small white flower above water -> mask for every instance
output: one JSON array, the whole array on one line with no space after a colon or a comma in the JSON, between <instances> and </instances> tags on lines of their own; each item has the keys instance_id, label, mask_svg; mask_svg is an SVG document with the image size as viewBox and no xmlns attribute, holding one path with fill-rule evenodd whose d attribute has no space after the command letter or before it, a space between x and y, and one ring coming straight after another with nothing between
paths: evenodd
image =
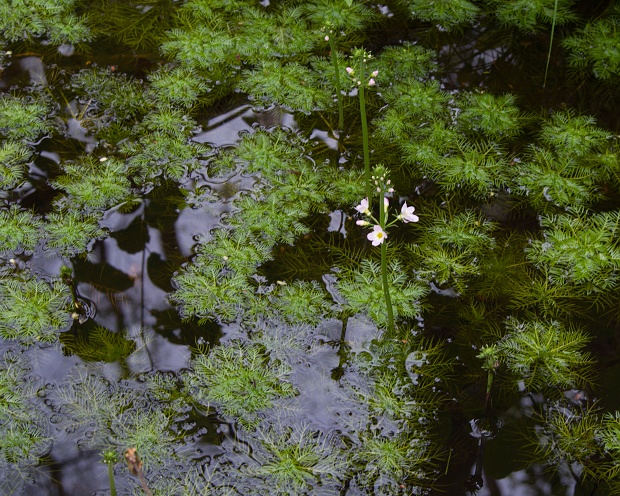
<instances>
[{"instance_id":1,"label":"small white flower above water","mask_svg":"<svg viewBox=\"0 0 620 496\"><path fill-rule=\"evenodd\" d=\"M400 215L398 217L403 220L403 222L407 223L412 222L418 222L420 218L412 213L416 210L413 206L407 206L407 202L404 202L401 211Z\"/></svg>"},{"instance_id":2,"label":"small white flower above water","mask_svg":"<svg viewBox=\"0 0 620 496\"><path fill-rule=\"evenodd\" d=\"M360 204L355 207L356 210L361 213L366 215L370 215L368 200L368 198L363 198L365 199L361 200Z\"/></svg>"},{"instance_id":3,"label":"small white flower above water","mask_svg":"<svg viewBox=\"0 0 620 496\"><path fill-rule=\"evenodd\" d=\"M367 239L371 241L373 246L378 246L384 242L387 238L387 234L379 225L375 225L372 232L367 235Z\"/></svg>"}]
</instances>

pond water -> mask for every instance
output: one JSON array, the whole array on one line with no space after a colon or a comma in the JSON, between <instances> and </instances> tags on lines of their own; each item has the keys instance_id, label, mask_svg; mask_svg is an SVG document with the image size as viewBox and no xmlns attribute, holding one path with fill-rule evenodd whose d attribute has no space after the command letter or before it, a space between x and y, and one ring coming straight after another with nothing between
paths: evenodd
<instances>
[{"instance_id":1,"label":"pond water","mask_svg":"<svg viewBox=\"0 0 620 496\"><path fill-rule=\"evenodd\" d=\"M380 5L364 1L275 2L186 0L107 3L77 2L28 3L32 25L19 18L0 22L0 181L0 493L50 495L157 494L282 494L317 495L434 494L496 496L616 494L620 487L620 399L615 386L620 367L617 357L619 241L618 70L591 59L579 41L617 24L620 12L614 5L559 1L525 2L443 2L397 1ZM364 161L366 116L370 131L368 156L377 177L369 190ZM385 243L371 243L373 224L387 232ZM335 87L342 84L342 130ZM385 220L375 188L387 197ZM131 465L133 447L144 464ZM369 212L361 201L372 192ZM620 51L613 42L605 53Z\"/></svg>"}]
</instances>

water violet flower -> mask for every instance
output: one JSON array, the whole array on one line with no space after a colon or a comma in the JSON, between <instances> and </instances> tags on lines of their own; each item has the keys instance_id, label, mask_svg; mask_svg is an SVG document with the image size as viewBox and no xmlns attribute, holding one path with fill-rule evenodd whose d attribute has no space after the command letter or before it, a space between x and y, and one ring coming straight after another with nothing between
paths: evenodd
<instances>
[{"instance_id":1,"label":"water violet flower","mask_svg":"<svg viewBox=\"0 0 620 496\"><path fill-rule=\"evenodd\" d=\"M372 241L372 246L378 246L384 242L387 237L387 235L383 229L379 225L375 225L372 232L367 235L368 240Z\"/></svg>"},{"instance_id":2,"label":"water violet flower","mask_svg":"<svg viewBox=\"0 0 620 496\"><path fill-rule=\"evenodd\" d=\"M419 222L419 217L413 214L415 208L412 206L407 206L406 202L404 202L402 207L401 212L398 218L402 220L406 223L413 222Z\"/></svg>"},{"instance_id":3,"label":"water violet flower","mask_svg":"<svg viewBox=\"0 0 620 496\"><path fill-rule=\"evenodd\" d=\"M376 83L374 78L371 78L368 83L368 86L373 87L371 86L375 86Z\"/></svg>"},{"instance_id":4,"label":"water violet flower","mask_svg":"<svg viewBox=\"0 0 620 496\"><path fill-rule=\"evenodd\" d=\"M365 199L361 200L360 204L355 207L357 211L366 215L370 215L369 207L368 198L363 198Z\"/></svg>"}]
</instances>

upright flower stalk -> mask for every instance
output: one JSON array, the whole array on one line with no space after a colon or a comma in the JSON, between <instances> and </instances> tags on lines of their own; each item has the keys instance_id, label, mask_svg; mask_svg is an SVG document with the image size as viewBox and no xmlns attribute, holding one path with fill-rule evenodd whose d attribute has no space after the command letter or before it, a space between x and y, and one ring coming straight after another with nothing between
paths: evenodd
<instances>
[{"instance_id":1,"label":"upright flower stalk","mask_svg":"<svg viewBox=\"0 0 620 496\"><path fill-rule=\"evenodd\" d=\"M374 217L370 209L370 197L364 199L354 208L360 213L370 220L357 220L356 223L361 226L368 226L372 225L372 231L367 235L367 239L371 241L373 246L381 246L381 263L382 283L387 313L388 328L389 332L394 330L394 315L389 286L387 264L387 245L386 241L388 237L386 230L395 224L399 221L406 223L413 222L418 222L419 218L412 213L416 210L413 206L408 206L406 202L403 203L400 214L397 215L395 219L388 223L389 200L387 195L391 195L394 191L390 180L386 178L386 172L384 166L377 166L374 170L375 175L371 175L371 183L379 197L382 204L379 215L379 221Z\"/></svg>"},{"instance_id":2,"label":"upright flower stalk","mask_svg":"<svg viewBox=\"0 0 620 496\"><path fill-rule=\"evenodd\" d=\"M343 99L341 90L340 71L337 54L336 45L334 39L334 33L333 29L328 29L325 40L329 42L332 62L335 74L335 83L339 113L338 130L342 131L344 127L344 116Z\"/></svg>"},{"instance_id":3,"label":"upright flower stalk","mask_svg":"<svg viewBox=\"0 0 620 496\"><path fill-rule=\"evenodd\" d=\"M353 53L353 58L359 68L359 78L355 73L355 69L347 66L346 71L353 80L355 86L357 87L360 104L360 114L362 127L363 149L365 172L365 179L367 191L368 204L372 205L372 191L369 150L369 137L365 101L365 86L373 87L376 83L374 78L378 76L378 71L374 71L369 79L366 81L366 67L368 60L372 58L372 55L363 49L356 49Z\"/></svg>"}]
</instances>

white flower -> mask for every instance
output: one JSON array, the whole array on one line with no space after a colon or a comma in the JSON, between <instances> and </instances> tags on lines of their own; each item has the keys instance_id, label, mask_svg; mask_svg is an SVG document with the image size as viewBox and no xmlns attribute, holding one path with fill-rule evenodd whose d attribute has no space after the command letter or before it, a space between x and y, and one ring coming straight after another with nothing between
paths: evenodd
<instances>
[{"instance_id":1,"label":"white flower","mask_svg":"<svg viewBox=\"0 0 620 496\"><path fill-rule=\"evenodd\" d=\"M371 86L375 86L376 82L375 82L374 78L371 78L368 83L368 86L373 87Z\"/></svg>"},{"instance_id":2,"label":"white flower","mask_svg":"<svg viewBox=\"0 0 620 496\"><path fill-rule=\"evenodd\" d=\"M326 40L324 41L329 41L329 36L326 35L324 39Z\"/></svg>"},{"instance_id":3,"label":"white flower","mask_svg":"<svg viewBox=\"0 0 620 496\"><path fill-rule=\"evenodd\" d=\"M379 225L375 225L372 232L367 235L368 240L372 241L372 246L377 246L383 243L387 239L387 235Z\"/></svg>"},{"instance_id":4,"label":"white flower","mask_svg":"<svg viewBox=\"0 0 620 496\"><path fill-rule=\"evenodd\" d=\"M403 220L403 222L407 223L412 222L418 222L420 218L412 213L416 210L413 206L407 206L405 201L401 209L401 213L398 217Z\"/></svg>"},{"instance_id":5,"label":"white flower","mask_svg":"<svg viewBox=\"0 0 620 496\"><path fill-rule=\"evenodd\" d=\"M360 204L355 207L357 211L366 215L370 215L369 207L368 202L368 198L363 198L365 199L361 200Z\"/></svg>"}]
</instances>

